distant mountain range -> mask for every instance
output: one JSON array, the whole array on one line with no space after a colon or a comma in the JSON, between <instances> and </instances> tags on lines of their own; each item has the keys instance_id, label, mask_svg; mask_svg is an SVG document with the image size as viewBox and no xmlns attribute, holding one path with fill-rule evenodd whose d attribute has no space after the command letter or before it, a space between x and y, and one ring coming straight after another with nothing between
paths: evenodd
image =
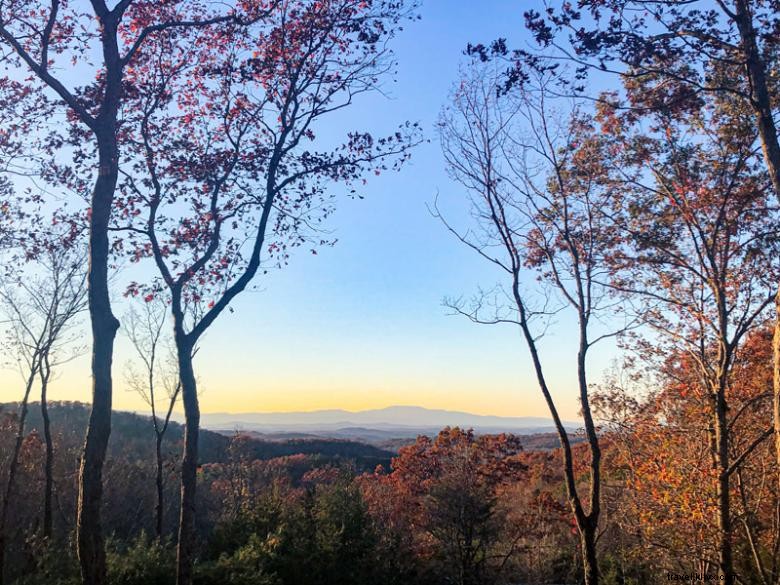
<instances>
[{"instance_id":1,"label":"distant mountain range","mask_svg":"<svg viewBox=\"0 0 780 585\"><path fill-rule=\"evenodd\" d=\"M384 409L358 412L335 410L292 413L203 414L199 458L202 463L225 462L229 455L229 438L238 431L252 439L251 446L252 456L258 459L268 459L299 454L310 455L325 463L348 459L354 461L359 469L371 470L380 464L387 468L400 447L412 443L418 435L435 436L445 426L458 426L486 434L509 432L523 436L521 441L526 451L558 449L558 439L550 420L542 417L504 417L473 415L468 413L398 406ZM142 459L151 457L151 427L148 413L114 411L109 451L114 454L132 452ZM49 407L53 427L59 438L75 450L80 449L90 410L90 405L76 402L50 402ZM175 421L166 434L166 449L175 456L180 451L185 429ZM31 402L27 425L28 431L41 430L39 405ZM0 403L0 413L18 411L18 403ZM573 444L582 441L580 433L571 437ZM577 430L579 425L566 422L567 428Z\"/></svg>"},{"instance_id":2,"label":"distant mountain range","mask_svg":"<svg viewBox=\"0 0 780 585\"><path fill-rule=\"evenodd\" d=\"M250 431L261 434L299 436L304 434L337 438L365 440L371 443L396 438L411 437L421 434L434 435L445 426L471 428L480 433L492 433L509 432L523 435L554 432L554 427L551 419L542 417L509 417L478 415L464 412L428 409L414 406L393 406L385 408L353 412L344 410L322 410L307 412L269 413L218 413L202 414L201 423L204 428L225 432L229 430ZM579 429L581 424L567 421L564 425L573 430Z\"/></svg>"}]
</instances>

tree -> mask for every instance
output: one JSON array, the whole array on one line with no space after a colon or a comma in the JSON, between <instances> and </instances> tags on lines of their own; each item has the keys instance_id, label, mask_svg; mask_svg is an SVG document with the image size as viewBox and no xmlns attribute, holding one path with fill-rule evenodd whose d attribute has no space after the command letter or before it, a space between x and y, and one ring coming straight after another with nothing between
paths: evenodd
<instances>
[{"instance_id":1,"label":"tree","mask_svg":"<svg viewBox=\"0 0 780 585\"><path fill-rule=\"evenodd\" d=\"M14 148L6 149L18 157L16 136L26 136L26 150L46 153L42 174L58 188L68 187L88 200L89 247L88 302L92 328L92 413L87 433L80 472L77 541L84 583L91 585L106 584L105 552L101 527L102 473L111 426L112 383L111 370L114 340L119 324L112 312L109 291L109 258L112 248L109 233L122 152L126 145L121 130L128 96L133 95L133 66L151 40L172 31L197 31L200 35L219 40L259 21L274 2L244 0L235 7L192 0L164 3L153 0L119 0L112 6L104 0L91 0L88 6L57 0L12 0L0 6L0 38L9 72L3 76L3 98L11 113L5 119L4 141ZM91 82L79 87L70 87L69 72L75 69ZM57 113L67 122L55 128L46 122ZM70 165L50 157L60 154L73 159Z\"/></svg>"},{"instance_id":2,"label":"tree","mask_svg":"<svg viewBox=\"0 0 780 585\"><path fill-rule=\"evenodd\" d=\"M585 0L575 5L569 2L547 7L543 14L534 10L525 11L527 27L546 51L554 49L555 56L576 64L580 80L585 80L590 71L617 73L622 80L627 100L617 100L620 106L632 110L638 117L650 112L696 112L703 99L716 99L720 96L739 101L752 118L752 125L760 143L771 187L767 192L780 199L780 140L775 120L778 106L778 78L772 68L780 50L780 4L775 0L718 0L714 2L692 1L684 2L621 0L616 2ZM780 483L780 293L775 301L774 365L774 431ZM524 50L514 52L515 62L509 84L523 79L525 66L539 64L538 56ZM486 59L491 52L507 56L506 44L499 40L489 49L483 46L472 47ZM573 85L567 90L580 93L588 89L583 85Z\"/></svg>"},{"instance_id":3,"label":"tree","mask_svg":"<svg viewBox=\"0 0 780 585\"><path fill-rule=\"evenodd\" d=\"M131 254L135 260L150 256L160 276L155 283L131 284L126 293L151 299L165 289L170 299L186 429L182 469L182 493L178 548L178 583L190 584L195 544L193 532L198 459L199 408L192 350L207 330L264 267L265 257L282 266L294 247L328 244L317 225L332 212L333 184L353 185L368 172L379 173L406 160L410 146L418 141L416 125L406 124L385 139L363 132L350 132L341 147L317 138L320 120L349 106L358 95L376 90L393 65L387 45L403 21L414 15L401 2L345 0L322 2L300 0L275 6L258 26L218 38L176 28L161 32L134 63L133 156L122 170L122 206L125 212L115 226L133 235Z\"/></svg>"},{"instance_id":4,"label":"tree","mask_svg":"<svg viewBox=\"0 0 780 585\"><path fill-rule=\"evenodd\" d=\"M155 481L157 500L155 515L155 532L158 540L162 540L164 507L164 459L162 446L181 388L175 358L170 347L165 344L163 333L168 313L167 305L159 299L143 302L141 311L133 308L129 311L124 320L126 333L144 369L143 373L138 373L129 363L126 375L130 388L139 394L150 408L152 413L151 420L155 436ZM165 392L166 405L162 413L158 415L159 388Z\"/></svg>"},{"instance_id":5,"label":"tree","mask_svg":"<svg viewBox=\"0 0 780 585\"><path fill-rule=\"evenodd\" d=\"M597 409L606 422L606 439L614 446L611 466L616 477L622 478L614 494L613 520L626 544L631 563L648 563L657 570L716 574L721 537L716 519L719 512L718 477L720 473L715 450L712 397L702 377L700 366L684 345L670 346L662 361L644 369L633 368L620 377L615 376L599 391ZM771 327L766 326L753 331L737 349L726 395L729 412L729 451L732 462L747 454L735 465L730 486L735 571L744 582L776 583L778 576L778 529L772 520L778 502L773 469L773 446L766 439L772 416L765 407L772 399ZM639 385L646 387L644 392L637 392Z\"/></svg>"},{"instance_id":6,"label":"tree","mask_svg":"<svg viewBox=\"0 0 780 585\"><path fill-rule=\"evenodd\" d=\"M215 471L212 493L221 502L219 519L204 557L209 560L199 565L199 579L209 583L298 583L302 585L328 585L335 582L350 585L397 582L383 578L392 569L377 562L377 526L372 522L354 476L355 470L348 464L337 467L314 461L302 461L300 456L262 461L251 458L252 439L237 434L230 447L230 462L219 470L211 468L209 474ZM289 473L302 462L305 466L300 477L295 478Z\"/></svg>"},{"instance_id":7,"label":"tree","mask_svg":"<svg viewBox=\"0 0 780 585\"><path fill-rule=\"evenodd\" d=\"M598 321L611 311L606 282L610 268L606 257L612 237L610 211L614 203L612 190L601 181L606 171L596 156L599 140L592 138L594 123L586 114L574 110L568 122L555 124L564 114L555 111L550 86L555 78L545 73L538 77L536 86L514 94L502 93L502 74L491 64L484 65L474 60L455 90L451 107L444 110L440 126L442 146L450 175L468 191L476 226L463 233L444 221L449 230L463 243L500 269L506 278L507 289L499 288L498 299L479 297L471 307L462 301L449 302L451 308L478 323L514 323L520 328L531 357L538 384L552 416L561 443L567 495L580 537L586 584L598 583L596 543L599 527L600 503L600 444L589 401L587 356L593 345L624 330L607 331ZM546 310L533 310L534 301L544 300L548 289L577 319L578 342L575 366L579 399L589 448L590 482L587 495L581 495L577 487L570 438L553 399L537 342L542 331L532 321ZM528 280L535 275L539 288L527 293Z\"/></svg>"},{"instance_id":8,"label":"tree","mask_svg":"<svg viewBox=\"0 0 780 585\"><path fill-rule=\"evenodd\" d=\"M548 7L544 14L531 10L525 12L526 25L542 46L557 49L556 56L573 61L578 67L579 80L584 80L589 71L612 71L623 79L630 107L641 112L696 109L702 96L727 95L741 101L752 115L776 197L780 195L780 145L774 120L777 92L777 80L770 69L780 48L776 32L780 24L780 4L774 0L722 0L712 3L696 0L680 4L663 0L606 2L602 0L585 0L576 6L570 3ZM536 60L527 51L515 52L519 64ZM572 90L583 92L585 86L571 86ZM513 72L514 79L520 79L522 71ZM480 54L487 54L485 47L479 47ZM503 42L493 46L503 51Z\"/></svg>"},{"instance_id":9,"label":"tree","mask_svg":"<svg viewBox=\"0 0 780 585\"><path fill-rule=\"evenodd\" d=\"M371 511L383 526L385 517L394 523L403 523L399 530L410 531L412 553L434 563L431 571L434 582L445 578L460 585L473 585L496 582L507 562L517 552L511 543L502 542L502 538L508 531L498 505L500 488L523 477L525 466L518 458L521 448L519 438L511 435L481 435L455 428L444 428L435 439L422 436L413 444L401 448L397 457L393 459L391 473L379 472L363 478L363 490Z\"/></svg>"},{"instance_id":10,"label":"tree","mask_svg":"<svg viewBox=\"0 0 780 585\"><path fill-rule=\"evenodd\" d=\"M775 258L779 250L776 208L767 204L765 196L768 181L740 104L724 98L707 101L696 115L688 114L686 123L662 113L653 120L656 131L652 136L621 124L622 117L609 108L602 112L613 142L600 151L601 160L618 168L615 182L622 187L623 205L614 215L622 244L614 253L615 273L612 282L616 289L641 300L637 315L655 333L651 342L640 346L646 357L668 354L670 347L683 348L697 368L702 389L712 400L706 407L712 417L713 456L717 469L719 548L719 571L729 583L734 580L730 483L740 464L760 442L772 434L764 428L746 450L732 459L728 397L737 351L748 335L765 324L780 274Z\"/></svg>"},{"instance_id":11,"label":"tree","mask_svg":"<svg viewBox=\"0 0 780 585\"><path fill-rule=\"evenodd\" d=\"M20 402L15 441L10 454L0 508L0 583L5 573L6 534L9 514L14 498L31 392L38 377L41 383L41 409L46 447L45 466L45 484L43 510L43 535L50 539L52 526L53 444L47 406L47 386L53 368L77 355L79 347L73 345L77 338L71 333L75 318L85 309L86 285L82 258L76 242L64 239L49 241L36 255L42 274L21 271L15 274L9 269L0 298L4 306L9 326L8 348L16 357L25 382L23 396Z\"/></svg>"}]
</instances>

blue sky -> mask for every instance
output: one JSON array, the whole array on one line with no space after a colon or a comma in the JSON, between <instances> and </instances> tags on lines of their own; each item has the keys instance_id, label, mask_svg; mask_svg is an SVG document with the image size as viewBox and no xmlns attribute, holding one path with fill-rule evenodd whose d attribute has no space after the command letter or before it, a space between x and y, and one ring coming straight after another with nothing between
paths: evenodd
<instances>
[{"instance_id":1,"label":"blue sky","mask_svg":"<svg viewBox=\"0 0 780 585\"><path fill-rule=\"evenodd\" d=\"M508 37L511 46L524 45L522 13L526 6L520 1L426 0L421 8L422 20L408 25L394 43L398 66L397 82L385 85L388 96L366 96L332 124L334 133L365 128L381 135L405 120L420 121L430 142L417 147L410 162L401 172L370 179L363 200L342 199L329 224L339 242L314 256L304 251L295 255L287 269L272 272L257 282L258 291L244 294L234 305L235 313L223 315L204 339L196 362L203 391L201 398L203 412L282 411L342 408L353 410L403 404L512 416L548 414L534 379L519 332L508 326L478 326L446 313L441 298L471 294L479 286L490 288L502 275L455 241L426 209L438 192L441 205L454 220L466 220L464 192L448 179L433 125L457 77L466 44ZM541 346L564 417L575 418L578 408L574 390L574 330L564 322L551 329ZM88 359L84 358L67 365L52 389L52 399L89 399ZM120 339L115 364L115 408L146 411L142 401L123 387L122 368L129 356L126 340ZM615 351L596 347L591 363L594 373L607 369ZM7 372L0 401L17 399L13 374Z\"/></svg>"}]
</instances>

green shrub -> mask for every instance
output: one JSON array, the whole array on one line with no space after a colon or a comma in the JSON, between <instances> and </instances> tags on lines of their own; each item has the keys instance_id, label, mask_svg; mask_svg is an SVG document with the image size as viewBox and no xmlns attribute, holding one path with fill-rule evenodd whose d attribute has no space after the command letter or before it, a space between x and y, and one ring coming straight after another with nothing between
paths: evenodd
<instances>
[{"instance_id":1,"label":"green shrub","mask_svg":"<svg viewBox=\"0 0 780 585\"><path fill-rule=\"evenodd\" d=\"M14 585L81 585L80 573L77 560L72 552L72 547L59 543L38 542L40 543L33 543L35 564L13 581Z\"/></svg>"},{"instance_id":2,"label":"green shrub","mask_svg":"<svg viewBox=\"0 0 780 585\"><path fill-rule=\"evenodd\" d=\"M175 552L168 542L159 542L142 533L126 547L120 547L115 541L109 541L107 549L107 563L109 582L113 585L172 585L175 581Z\"/></svg>"},{"instance_id":3,"label":"green shrub","mask_svg":"<svg viewBox=\"0 0 780 585\"><path fill-rule=\"evenodd\" d=\"M271 550L272 544L262 539L257 534L251 534L247 543L230 555L224 554L216 561L202 563L196 567L195 585L281 585L280 581L272 574L268 573L267 564L269 559L273 554Z\"/></svg>"}]
</instances>

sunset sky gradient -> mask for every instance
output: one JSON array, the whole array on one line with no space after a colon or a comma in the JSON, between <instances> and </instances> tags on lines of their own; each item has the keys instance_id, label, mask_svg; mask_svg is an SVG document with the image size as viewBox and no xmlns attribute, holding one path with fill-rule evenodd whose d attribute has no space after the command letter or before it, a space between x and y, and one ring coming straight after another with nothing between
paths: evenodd
<instances>
[{"instance_id":1,"label":"sunset sky gradient","mask_svg":"<svg viewBox=\"0 0 780 585\"><path fill-rule=\"evenodd\" d=\"M509 38L510 46L524 46L522 4L514 0L424 0L421 21L408 25L394 45L398 63L397 82L385 85L388 96L366 96L320 133L333 132L335 139L353 128L387 133L403 120L420 121L430 142L415 149L410 163L400 172L370 178L364 200L342 199L330 223L337 246L320 250L316 256L299 250L288 267L257 279L258 290L243 294L206 335L196 361L201 387L202 412L288 411L339 408L357 410L403 404L508 416L548 416L519 332L510 326L478 326L448 313L441 303L444 296L470 296L479 286L490 289L502 275L453 239L427 209L435 197L455 223L465 224L467 210L462 190L447 178L435 131L435 121L455 81L467 42L488 42L501 35ZM560 317L541 344L551 374L550 381L564 418L575 419L578 411L573 367L576 343L572 326ZM90 400L89 359L87 355L64 366L49 392L52 400ZM116 409L148 411L141 398L126 389L123 372L130 353L126 338L119 337L114 369ZM21 376L10 367L1 372L0 402L19 400L22 389ZM590 363L594 372L606 371L615 355L613 347L594 348ZM119 317L126 310L125 301L117 290L115 311Z\"/></svg>"}]
</instances>

